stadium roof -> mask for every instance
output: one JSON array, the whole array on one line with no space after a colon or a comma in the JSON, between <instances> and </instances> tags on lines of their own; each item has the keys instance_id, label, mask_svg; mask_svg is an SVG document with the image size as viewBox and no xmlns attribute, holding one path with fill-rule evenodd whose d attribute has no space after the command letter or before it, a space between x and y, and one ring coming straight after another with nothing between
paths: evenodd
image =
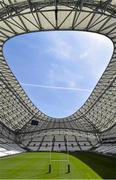
<instances>
[{"instance_id":1,"label":"stadium roof","mask_svg":"<svg viewBox=\"0 0 116 180\"><path fill-rule=\"evenodd\" d=\"M62 128L67 129L72 129L88 132L102 132L115 125L116 121L116 1L114 0L45 0L1 0L0 3L0 121L13 131L22 129L30 132L30 123L32 119L37 119L41 125L36 126L36 130L49 129L55 128L58 129ZM82 107L76 112L70 116L63 118L58 119L49 117L36 108L31 101L27 96L22 88L11 71L6 62L3 53L3 47L4 43L12 37L23 34L31 32L44 31L51 31L53 30L76 30L94 32L105 35L111 39L114 45L114 51L110 62L102 76L88 99Z\"/></svg>"}]
</instances>

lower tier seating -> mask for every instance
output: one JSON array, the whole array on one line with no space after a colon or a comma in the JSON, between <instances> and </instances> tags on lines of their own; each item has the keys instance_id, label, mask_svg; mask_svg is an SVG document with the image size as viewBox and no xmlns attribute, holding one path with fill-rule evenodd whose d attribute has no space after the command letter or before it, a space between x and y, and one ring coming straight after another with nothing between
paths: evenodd
<instances>
[{"instance_id":1,"label":"lower tier seating","mask_svg":"<svg viewBox=\"0 0 116 180\"><path fill-rule=\"evenodd\" d=\"M26 139L22 142L23 146L30 150L35 151L68 151L76 151L81 150L85 151L89 150L95 145L98 143L96 139L95 139L84 137L81 138L81 137L74 135L56 135L52 134L54 135L49 135L39 136L35 138L31 138L31 140L27 142L27 139Z\"/></svg>"},{"instance_id":2,"label":"lower tier seating","mask_svg":"<svg viewBox=\"0 0 116 180\"><path fill-rule=\"evenodd\" d=\"M0 157L11 155L21 153L26 151L24 150L20 147L20 146L16 144L12 141L6 138L4 140L4 137L0 137Z\"/></svg>"},{"instance_id":3,"label":"lower tier seating","mask_svg":"<svg viewBox=\"0 0 116 180\"><path fill-rule=\"evenodd\" d=\"M112 154L116 155L116 143L114 144L109 143L105 144L105 143L101 145L95 149L95 151L100 153L107 154L111 154L112 156Z\"/></svg>"}]
</instances>

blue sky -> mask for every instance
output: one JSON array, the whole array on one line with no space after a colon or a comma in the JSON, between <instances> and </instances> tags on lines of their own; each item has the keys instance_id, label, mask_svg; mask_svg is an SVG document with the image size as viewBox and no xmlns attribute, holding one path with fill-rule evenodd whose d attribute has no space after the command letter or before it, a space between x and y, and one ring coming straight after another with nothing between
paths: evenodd
<instances>
[{"instance_id":1,"label":"blue sky","mask_svg":"<svg viewBox=\"0 0 116 180\"><path fill-rule=\"evenodd\" d=\"M16 77L19 81L21 85L32 101L41 111L50 116L55 117L65 117L73 113L82 106L92 91L106 67L112 55L113 50L113 46L111 41L107 38L101 35L92 33L82 32L65 32L67 31L59 32L56 31L52 32L41 32L22 35L18 36L7 41L4 47L4 54L7 61L12 71Z\"/></svg>"}]
</instances>

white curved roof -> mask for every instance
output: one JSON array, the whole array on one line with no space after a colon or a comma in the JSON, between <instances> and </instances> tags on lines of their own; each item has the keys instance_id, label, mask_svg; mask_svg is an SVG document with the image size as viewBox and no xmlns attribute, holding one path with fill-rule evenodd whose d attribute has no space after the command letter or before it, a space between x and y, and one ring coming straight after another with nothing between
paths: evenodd
<instances>
[{"instance_id":1,"label":"white curved roof","mask_svg":"<svg viewBox=\"0 0 116 180\"><path fill-rule=\"evenodd\" d=\"M33 130L30 124L32 119L36 119L39 121L39 125L36 127L34 127L34 130L38 130L56 128L60 128L75 129L83 131L92 132L100 132L105 130L116 124L116 15L115 17L116 11L116 0L102 0L104 1L96 0L68 0L58 0L54 1L50 0L43 1L37 0L29 0L25 1L19 0L5 0L0 2L0 121L8 127L13 130L22 129L25 131ZM3 46L5 42L10 38L22 34L38 31L51 31L54 30L73 30L78 31L78 30L94 32L101 34L103 34L111 39L114 45L114 50L112 58L109 64L95 88L90 96L83 106L76 112L70 116L65 118L58 119L52 118L46 115L36 108L27 96L11 71L8 66L4 58L3 53Z\"/></svg>"}]
</instances>

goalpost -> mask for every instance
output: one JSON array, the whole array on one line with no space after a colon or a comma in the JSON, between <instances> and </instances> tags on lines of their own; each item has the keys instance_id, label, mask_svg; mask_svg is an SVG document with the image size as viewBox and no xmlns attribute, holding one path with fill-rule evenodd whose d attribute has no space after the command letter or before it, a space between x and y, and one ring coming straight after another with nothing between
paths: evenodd
<instances>
[{"instance_id":1,"label":"goalpost","mask_svg":"<svg viewBox=\"0 0 116 180\"><path fill-rule=\"evenodd\" d=\"M54 148L55 140L55 136L53 137L52 133L50 136L49 134L49 142L51 147L49 153L49 165L48 170L49 168L49 173L51 173L53 169L52 166L53 162L60 163L64 163L66 167L67 171L66 173L70 173L71 170L70 165L69 155L69 151L67 145L68 147L68 134L64 133L66 134L61 133L63 134L61 134L60 133L55 135L59 135L64 135L65 140L64 141L64 149L62 149L62 144L57 144L57 149L54 151L56 152L60 153L59 154L59 157L58 158L54 158L52 149ZM62 154L60 154L61 153L62 151Z\"/></svg>"}]
</instances>

